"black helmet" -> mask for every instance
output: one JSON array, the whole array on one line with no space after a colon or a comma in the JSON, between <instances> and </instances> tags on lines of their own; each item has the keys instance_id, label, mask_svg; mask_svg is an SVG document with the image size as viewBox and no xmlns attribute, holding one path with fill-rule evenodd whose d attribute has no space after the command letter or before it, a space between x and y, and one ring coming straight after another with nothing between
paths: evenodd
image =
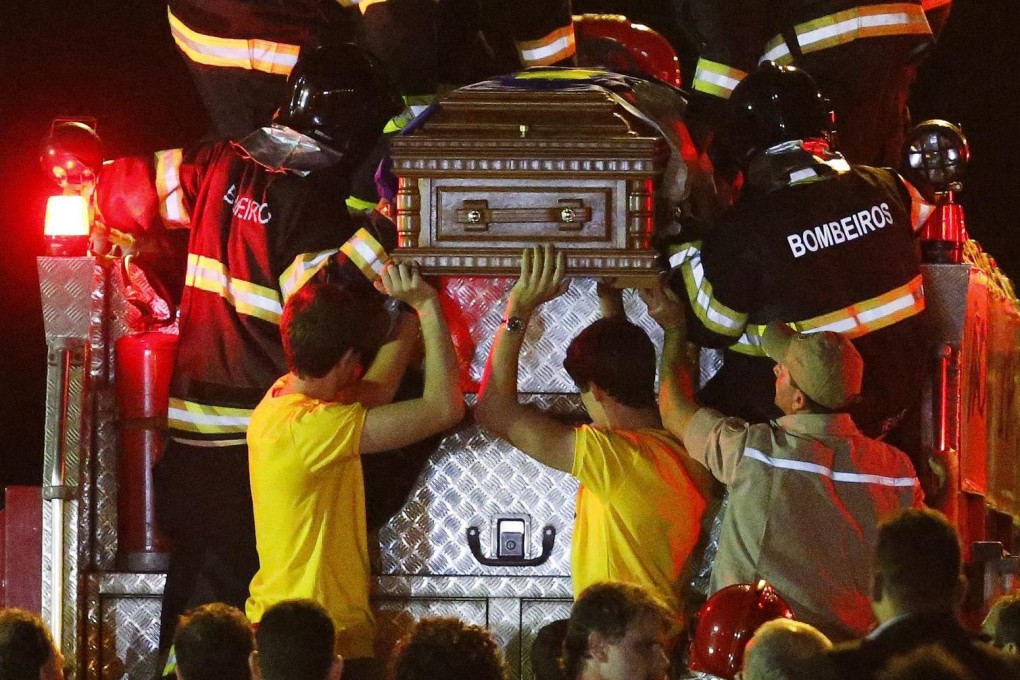
<instances>
[{"instance_id":1,"label":"black helmet","mask_svg":"<svg viewBox=\"0 0 1020 680\"><path fill-rule=\"evenodd\" d=\"M288 80L286 99L274 117L274 122L291 128L317 140L341 154L349 165L358 163L364 153L371 149L387 121L402 110L403 102L391 84L381 63L368 53L352 44L336 43L303 49Z\"/></svg>"},{"instance_id":2,"label":"black helmet","mask_svg":"<svg viewBox=\"0 0 1020 680\"><path fill-rule=\"evenodd\" d=\"M754 155L782 142L810 138L830 138L832 119L829 103L821 94L813 78L804 70L791 66L777 66L774 62L766 61L754 72L748 75L734 90L730 99L730 116L727 133L727 144L738 165L744 167Z\"/></svg>"}]
</instances>

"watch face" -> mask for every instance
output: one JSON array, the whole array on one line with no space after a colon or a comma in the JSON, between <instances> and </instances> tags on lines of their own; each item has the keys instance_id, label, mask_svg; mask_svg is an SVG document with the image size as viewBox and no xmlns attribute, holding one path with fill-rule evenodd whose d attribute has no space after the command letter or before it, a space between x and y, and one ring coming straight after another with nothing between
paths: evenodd
<instances>
[{"instance_id":1,"label":"watch face","mask_svg":"<svg viewBox=\"0 0 1020 680\"><path fill-rule=\"evenodd\" d=\"M524 321L519 317L510 317L506 319L506 327L509 332L514 333L519 333L523 331L525 327Z\"/></svg>"}]
</instances>

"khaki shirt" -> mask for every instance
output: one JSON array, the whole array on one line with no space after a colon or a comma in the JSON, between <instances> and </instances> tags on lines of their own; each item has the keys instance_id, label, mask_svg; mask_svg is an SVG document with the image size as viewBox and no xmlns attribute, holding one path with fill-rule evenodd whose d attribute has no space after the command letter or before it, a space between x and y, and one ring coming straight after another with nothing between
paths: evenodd
<instances>
[{"instance_id":1,"label":"khaki shirt","mask_svg":"<svg viewBox=\"0 0 1020 680\"><path fill-rule=\"evenodd\" d=\"M691 420L683 439L691 457L705 465L728 489L729 495L711 578L711 592L729 585L767 579L791 606L797 618L817 627L834 641L861 637L875 624L870 603L870 571L879 521L899 508L921 505L921 488L908 457L898 449L862 435L847 414L800 414L785 416L770 424L752 424L703 408Z\"/></svg>"}]
</instances>

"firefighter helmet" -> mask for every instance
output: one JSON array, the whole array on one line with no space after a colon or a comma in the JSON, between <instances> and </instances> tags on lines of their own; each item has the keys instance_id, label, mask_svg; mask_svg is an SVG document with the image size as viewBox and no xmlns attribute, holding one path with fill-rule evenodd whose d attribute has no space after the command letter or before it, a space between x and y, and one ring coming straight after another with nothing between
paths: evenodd
<instances>
[{"instance_id":1,"label":"firefighter helmet","mask_svg":"<svg viewBox=\"0 0 1020 680\"><path fill-rule=\"evenodd\" d=\"M598 66L622 73L654 77L675 87L680 87L682 82L680 66L675 51L667 39L651 28L631 21L622 15L604 14L583 14L572 17L576 35L578 64L584 66Z\"/></svg>"},{"instance_id":2,"label":"firefighter helmet","mask_svg":"<svg viewBox=\"0 0 1020 680\"><path fill-rule=\"evenodd\" d=\"M762 580L754 584L735 584L722 589L711 596L700 609L695 624L695 629L690 650L690 670L703 672L725 679L732 679L742 668L744 649L758 627L767 621L779 618L794 618L791 608L766 581Z\"/></svg>"},{"instance_id":3,"label":"firefighter helmet","mask_svg":"<svg viewBox=\"0 0 1020 680\"><path fill-rule=\"evenodd\" d=\"M726 140L739 166L744 167L755 155L783 142L811 138L831 139L833 116L829 103L822 95L812 77L805 71L793 66L778 66L773 62L767 61L738 84L730 97L730 117Z\"/></svg>"},{"instance_id":4,"label":"firefighter helmet","mask_svg":"<svg viewBox=\"0 0 1020 680\"><path fill-rule=\"evenodd\" d=\"M313 138L342 155L348 165L357 164L372 147L389 119L402 110L403 102L391 84L381 63L368 53L352 44L344 43L331 43L303 49L288 80L286 98L274 117L274 123L286 126Z\"/></svg>"},{"instance_id":5,"label":"firefighter helmet","mask_svg":"<svg viewBox=\"0 0 1020 680\"><path fill-rule=\"evenodd\" d=\"M54 123L49 135L43 142L40 154L40 163L44 171L54 180L60 183L82 184L90 180L94 180L102 165L103 159L103 144L93 127L81 121L65 120Z\"/></svg>"}]
</instances>

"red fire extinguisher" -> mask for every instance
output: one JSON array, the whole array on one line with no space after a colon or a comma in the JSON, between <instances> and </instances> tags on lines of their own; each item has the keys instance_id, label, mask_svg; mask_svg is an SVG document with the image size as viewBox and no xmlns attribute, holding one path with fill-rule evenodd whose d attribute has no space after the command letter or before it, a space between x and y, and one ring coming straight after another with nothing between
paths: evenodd
<instances>
[{"instance_id":1,"label":"red fire extinguisher","mask_svg":"<svg viewBox=\"0 0 1020 680\"><path fill-rule=\"evenodd\" d=\"M169 386L176 352L177 336L169 333L144 332L122 337L116 343L116 396L120 416L118 480L118 558L121 563L120 568L136 572L166 570L169 541L158 533L155 519L152 470L162 452L166 439Z\"/></svg>"}]
</instances>

